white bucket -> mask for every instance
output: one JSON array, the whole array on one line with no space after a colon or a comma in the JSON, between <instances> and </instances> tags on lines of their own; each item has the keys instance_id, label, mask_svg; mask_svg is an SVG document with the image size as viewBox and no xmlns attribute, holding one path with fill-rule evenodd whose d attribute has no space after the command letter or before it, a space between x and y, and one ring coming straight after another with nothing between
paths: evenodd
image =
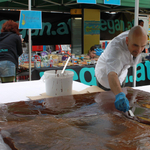
<instances>
[{"instance_id":1,"label":"white bucket","mask_svg":"<svg viewBox=\"0 0 150 150\"><path fill-rule=\"evenodd\" d=\"M70 71L64 71L64 73L62 76L61 71L62 70L56 70L58 71L52 70L48 71L45 71L44 74L44 79L43 77L46 87L46 94L53 97L59 96L70 95L72 94L72 85L74 72Z\"/></svg>"}]
</instances>

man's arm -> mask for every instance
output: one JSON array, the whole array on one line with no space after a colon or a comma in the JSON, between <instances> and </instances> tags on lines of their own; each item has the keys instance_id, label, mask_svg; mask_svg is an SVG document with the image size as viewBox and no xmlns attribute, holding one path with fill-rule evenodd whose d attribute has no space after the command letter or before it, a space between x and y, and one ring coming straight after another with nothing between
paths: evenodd
<instances>
[{"instance_id":1,"label":"man's arm","mask_svg":"<svg viewBox=\"0 0 150 150\"><path fill-rule=\"evenodd\" d=\"M129 110L129 102L127 98L126 97L125 92L124 94L120 84L117 73L113 72L110 72L108 75L108 79L111 90L115 95L116 99L115 101L115 105L116 109L120 110L121 111L125 112Z\"/></svg>"},{"instance_id":2,"label":"man's arm","mask_svg":"<svg viewBox=\"0 0 150 150\"><path fill-rule=\"evenodd\" d=\"M108 75L108 79L111 91L116 95L120 93L121 92L123 92L119 81L117 73L113 72L110 72Z\"/></svg>"}]
</instances>

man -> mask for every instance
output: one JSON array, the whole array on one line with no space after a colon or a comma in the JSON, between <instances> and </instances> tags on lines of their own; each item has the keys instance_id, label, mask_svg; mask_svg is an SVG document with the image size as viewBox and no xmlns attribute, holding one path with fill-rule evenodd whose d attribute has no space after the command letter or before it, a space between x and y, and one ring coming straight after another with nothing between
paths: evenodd
<instances>
[{"instance_id":1,"label":"man","mask_svg":"<svg viewBox=\"0 0 150 150\"><path fill-rule=\"evenodd\" d=\"M115 104L116 109L120 110L125 112L129 110L129 102L122 90L121 85L122 87L125 82L125 81L127 73L129 67L139 63L142 60L140 55L144 48L147 42L147 34L144 28L140 26L136 26L130 29L130 31L126 31L122 33L116 37L109 43L104 51L99 58L95 68L95 74L98 82L98 86L105 90L110 90L114 93L116 97Z\"/></svg>"},{"instance_id":2,"label":"man","mask_svg":"<svg viewBox=\"0 0 150 150\"><path fill-rule=\"evenodd\" d=\"M139 25L143 27L144 25L144 21L143 20L139 20L138 22L138 26ZM145 48L144 47L143 53L147 53ZM149 36L147 35L148 40L149 38ZM149 43L148 44L149 46Z\"/></svg>"},{"instance_id":3,"label":"man","mask_svg":"<svg viewBox=\"0 0 150 150\"><path fill-rule=\"evenodd\" d=\"M87 56L83 57L85 58L95 60L97 61L100 55L102 54L103 50L99 48L95 47L97 46L92 46L88 52Z\"/></svg>"},{"instance_id":4,"label":"man","mask_svg":"<svg viewBox=\"0 0 150 150\"><path fill-rule=\"evenodd\" d=\"M139 25L143 27L144 25L144 21L143 20L139 20L138 22L138 26Z\"/></svg>"}]
</instances>

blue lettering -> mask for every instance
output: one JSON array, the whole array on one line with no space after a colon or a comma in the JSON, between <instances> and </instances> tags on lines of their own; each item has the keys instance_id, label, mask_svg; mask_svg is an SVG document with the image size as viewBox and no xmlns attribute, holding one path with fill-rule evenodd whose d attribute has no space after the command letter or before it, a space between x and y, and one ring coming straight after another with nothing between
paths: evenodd
<instances>
[{"instance_id":1,"label":"blue lettering","mask_svg":"<svg viewBox=\"0 0 150 150\"><path fill-rule=\"evenodd\" d=\"M2 29L2 25L7 21L9 20L1 20L0 23L0 31Z\"/></svg>"},{"instance_id":2,"label":"blue lettering","mask_svg":"<svg viewBox=\"0 0 150 150\"><path fill-rule=\"evenodd\" d=\"M115 25L116 31L120 31L120 24L118 19L116 19L115 22L116 24Z\"/></svg>"},{"instance_id":3,"label":"blue lettering","mask_svg":"<svg viewBox=\"0 0 150 150\"><path fill-rule=\"evenodd\" d=\"M109 20L107 21L108 23L108 28L113 30L111 32L110 30L108 31L110 34L114 34L115 32L114 24L113 20Z\"/></svg>"},{"instance_id":4,"label":"blue lettering","mask_svg":"<svg viewBox=\"0 0 150 150\"><path fill-rule=\"evenodd\" d=\"M122 20L120 20L120 27L121 25L120 31L124 31L125 30L124 27L125 29L124 22L123 20Z\"/></svg>"},{"instance_id":5,"label":"blue lettering","mask_svg":"<svg viewBox=\"0 0 150 150\"><path fill-rule=\"evenodd\" d=\"M61 22L63 23L60 23L56 26L62 26L57 29L57 33L61 35L68 34L69 34L68 28L65 22Z\"/></svg>"},{"instance_id":6,"label":"blue lettering","mask_svg":"<svg viewBox=\"0 0 150 150\"><path fill-rule=\"evenodd\" d=\"M127 21L129 22L127 22L128 26L128 30L132 28L133 26L132 27L132 22Z\"/></svg>"},{"instance_id":7,"label":"blue lettering","mask_svg":"<svg viewBox=\"0 0 150 150\"><path fill-rule=\"evenodd\" d=\"M150 81L150 62L149 61L145 61L145 64L147 72L147 77Z\"/></svg>"},{"instance_id":8,"label":"blue lettering","mask_svg":"<svg viewBox=\"0 0 150 150\"><path fill-rule=\"evenodd\" d=\"M105 20L101 19L100 22L100 30L104 31L107 30L107 22ZM103 28L103 26L104 26L104 27Z\"/></svg>"},{"instance_id":9,"label":"blue lettering","mask_svg":"<svg viewBox=\"0 0 150 150\"><path fill-rule=\"evenodd\" d=\"M96 82L95 72L95 68L91 67L93 68L83 68L80 70L80 74L79 75L81 83L83 83L87 85L97 85ZM86 71L90 72L91 76L91 81L89 82L86 81L84 77L84 75Z\"/></svg>"},{"instance_id":10,"label":"blue lettering","mask_svg":"<svg viewBox=\"0 0 150 150\"><path fill-rule=\"evenodd\" d=\"M133 75L129 76L129 81L132 82L133 82Z\"/></svg>"},{"instance_id":11,"label":"blue lettering","mask_svg":"<svg viewBox=\"0 0 150 150\"><path fill-rule=\"evenodd\" d=\"M8 52L8 49L0 49L0 52Z\"/></svg>"},{"instance_id":12,"label":"blue lettering","mask_svg":"<svg viewBox=\"0 0 150 150\"><path fill-rule=\"evenodd\" d=\"M38 35L43 35L44 30L47 25L47 32L46 30L47 35L50 35L50 31L52 26L51 23L47 22L46 23L42 23L42 29L40 30L40 34Z\"/></svg>"},{"instance_id":13,"label":"blue lettering","mask_svg":"<svg viewBox=\"0 0 150 150\"><path fill-rule=\"evenodd\" d=\"M140 67L140 69L136 71L136 81L139 82L140 81L144 81L145 79L145 68L143 64L141 63L140 63L136 66L139 67ZM138 74L140 74L140 77L138 77Z\"/></svg>"},{"instance_id":14,"label":"blue lettering","mask_svg":"<svg viewBox=\"0 0 150 150\"><path fill-rule=\"evenodd\" d=\"M67 23L70 29L71 32L71 18L70 20L69 18Z\"/></svg>"},{"instance_id":15,"label":"blue lettering","mask_svg":"<svg viewBox=\"0 0 150 150\"><path fill-rule=\"evenodd\" d=\"M21 31L20 30L20 34L21 34L23 39L24 39L26 35L26 31L28 30L24 29Z\"/></svg>"},{"instance_id":16,"label":"blue lettering","mask_svg":"<svg viewBox=\"0 0 150 150\"><path fill-rule=\"evenodd\" d=\"M41 72L39 74L41 78L44 74L44 72Z\"/></svg>"}]
</instances>

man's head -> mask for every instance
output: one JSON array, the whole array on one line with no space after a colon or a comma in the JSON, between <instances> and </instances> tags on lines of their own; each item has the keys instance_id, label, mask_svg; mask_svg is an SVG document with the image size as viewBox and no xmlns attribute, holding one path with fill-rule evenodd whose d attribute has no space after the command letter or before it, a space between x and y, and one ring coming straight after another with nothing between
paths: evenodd
<instances>
[{"instance_id":1,"label":"man's head","mask_svg":"<svg viewBox=\"0 0 150 150\"><path fill-rule=\"evenodd\" d=\"M96 50L95 52L96 46L92 46L89 51L89 54L90 58L93 58L97 55L95 54Z\"/></svg>"},{"instance_id":2,"label":"man's head","mask_svg":"<svg viewBox=\"0 0 150 150\"><path fill-rule=\"evenodd\" d=\"M138 22L138 26L139 25L143 27L144 25L144 21L143 20L139 20Z\"/></svg>"},{"instance_id":3,"label":"man's head","mask_svg":"<svg viewBox=\"0 0 150 150\"><path fill-rule=\"evenodd\" d=\"M135 57L136 57L143 51L145 46L146 46L147 40L147 34L144 28L140 26L135 26L134 28L133 26L129 32L128 37L126 37L126 43L131 54Z\"/></svg>"}]
</instances>

